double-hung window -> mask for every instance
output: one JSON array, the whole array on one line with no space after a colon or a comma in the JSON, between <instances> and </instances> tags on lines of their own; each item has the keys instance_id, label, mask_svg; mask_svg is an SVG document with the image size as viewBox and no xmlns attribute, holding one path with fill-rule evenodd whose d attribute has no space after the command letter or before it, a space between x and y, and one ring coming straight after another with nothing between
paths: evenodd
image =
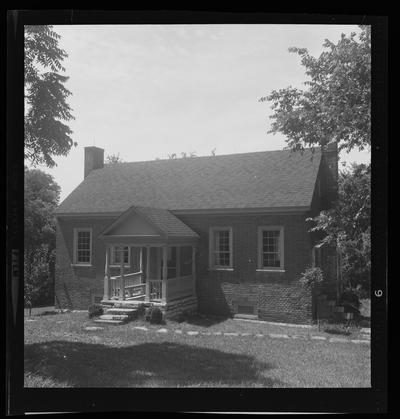
<instances>
[{"instance_id":1,"label":"double-hung window","mask_svg":"<svg viewBox=\"0 0 400 419\"><path fill-rule=\"evenodd\" d=\"M210 241L209 245L210 253L209 257L210 261L210 269L233 269L232 245L233 241L232 234L232 227L211 227L210 230Z\"/></svg>"},{"instance_id":2,"label":"double-hung window","mask_svg":"<svg viewBox=\"0 0 400 419\"><path fill-rule=\"evenodd\" d=\"M112 247L111 256L111 265L115 265L120 266L121 262L121 257L122 255L124 267L125 266L130 266L130 258L129 247L127 246L122 247L120 246L114 246Z\"/></svg>"},{"instance_id":3,"label":"double-hung window","mask_svg":"<svg viewBox=\"0 0 400 419\"><path fill-rule=\"evenodd\" d=\"M258 228L258 268L265 270L284 270L284 232L283 227L274 227L267 226Z\"/></svg>"},{"instance_id":4,"label":"double-hung window","mask_svg":"<svg viewBox=\"0 0 400 419\"><path fill-rule=\"evenodd\" d=\"M89 228L78 228L74 230L74 264L81 265L91 265L92 261L92 230Z\"/></svg>"}]
</instances>

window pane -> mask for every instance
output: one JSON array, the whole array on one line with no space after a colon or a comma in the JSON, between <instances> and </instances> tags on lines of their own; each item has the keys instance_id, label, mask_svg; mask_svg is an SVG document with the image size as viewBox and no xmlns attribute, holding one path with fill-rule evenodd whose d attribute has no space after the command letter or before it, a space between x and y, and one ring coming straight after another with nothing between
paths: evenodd
<instances>
[{"instance_id":1,"label":"window pane","mask_svg":"<svg viewBox=\"0 0 400 419\"><path fill-rule=\"evenodd\" d=\"M262 233L262 267L281 267L280 260L280 250L279 246L280 234L280 230L264 230Z\"/></svg>"},{"instance_id":2,"label":"window pane","mask_svg":"<svg viewBox=\"0 0 400 419\"><path fill-rule=\"evenodd\" d=\"M76 255L77 263L90 263L91 239L91 235L90 231L78 231L77 234L77 253Z\"/></svg>"},{"instance_id":3,"label":"window pane","mask_svg":"<svg viewBox=\"0 0 400 419\"><path fill-rule=\"evenodd\" d=\"M113 259L113 264L120 264L121 262L121 247L117 246L115 248L114 246ZM129 260L129 250L128 246L125 246L123 249L123 258L124 264L128 264Z\"/></svg>"},{"instance_id":4,"label":"window pane","mask_svg":"<svg viewBox=\"0 0 400 419\"><path fill-rule=\"evenodd\" d=\"M218 230L213 232L214 237L213 238L213 262L212 260L214 266L219 266L230 267L230 256L231 252L230 243L230 236L231 232L229 228L225 230Z\"/></svg>"}]
</instances>

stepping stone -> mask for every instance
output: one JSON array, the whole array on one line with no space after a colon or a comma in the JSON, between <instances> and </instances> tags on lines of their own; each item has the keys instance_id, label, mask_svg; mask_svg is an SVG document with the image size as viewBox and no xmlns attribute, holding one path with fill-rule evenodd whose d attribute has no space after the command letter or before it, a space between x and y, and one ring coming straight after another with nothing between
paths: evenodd
<instances>
[{"instance_id":1,"label":"stepping stone","mask_svg":"<svg viewBox=\"0 0 400 419\"><path fill-rule=\"evenodd\" d=\"M201 332L202 335L210 336L212 333L210 332Z\"/></svg>"},{"instance_id":2,"label":"stepping stone","mask_svg":"<svg viewBox=\"0 0 400 419\"><path fill-rule=\"evenodd\" d=\"M225 336L238 336L238 333L224 333Z\"/></svg>"},{"instance_id":3,"label":"stepping stone","mask_svg":"<svg viewBox=\"0 0 400 419\"><path fill-rule=\"evenodd\" d=\"M218 335L218 336L223 334L221 333L223 332L213 332L213 335Z\"/></svg>"},{"instance_id":4,"label":"stepping stone","mask_svg":"<svg viewBox=\"0 0 400 419\"><path fill-rule=\"evenodd\" d=\"M85 327L85 330L89 331L102 330L103 328L104 327L91 326L87 326L89 327Z\"/></svg>"},{"instance_id":5,"label":"stepping stone","mask_svg":"<svg viewBox=\"0 0 400 419\"><path fill-rule=\"evenodd\" d=\"M144 331L148 331L148 328L143 326L135 326L134 329L142 330Z\"/></svg>"},{"instance_id":6,"label":"stepping stone","mask_svg":"<svg viewBox=\"0 0 400 419\"><path fill-rule=\"evenodd\" d=\"M284 334L270 334L268 335L272 338L283 338L288 339L289 337L288 335Z\"/></svg>"},{"instance_id":7,"label":"stepping stone","mask_svg":"<svg viewBox=\"0 0 400 419\"><path fill-rule=\"evenodd\" d=\"M326 340L326 337L322 336L314 335L316 336L311 336L311 339L316 340Z\"/></svg>"},{"instance_id":8,"label":"stepping stone","mask_svg":"<svg viewBox=\"0 0 400 419\"><path fill-rule=\"evenodd\" d=\"M252 334L248 333L241 333L240 336L244 336L242 337L246 336L250 336Z\"/></svg>"},{"instance_id":9,"label":"stepping stone","mask_svg":"<svg viewBox=\"0 0 400 419\"><path fill-rule=\"evenodd\" d=\"M265 336L262 334L257 334L254 336L259 337L261 338Z\"/></svg>"},{"instance_id":10,"label":"stepping stone","mask_svg":"<svg viewBox=\"0 0 400 419\"><path fill-rule=\"evenodd\" d=\"M175 330L175 333L180 334L182 334L182 330Z\"/></svg>"},{"instance_id":11,"label":"stepping stone","mask_svg":"<svg viewBox=\"0 0 400 419\"><path fill-rule=\"evenodd\" d=\"M329 342L336 343L346 343L350 341L348 339L340 338L331 338L330 337Z\"/></svg>"},{"instance_id":12,"label":"stepping stone","mask_svg":"<svg viewBox=\"0 0 400 419\"><path fill-rule=\"evenodd\" d=\"M187 334L190 335L197 335L200 333L196 331L188 331Z\"/></svg>"},{"instance_id":13,"label":"stepping stone","mask_svg":"<svg viewBox=\"0 0 400 419\"><path fill-rule=\"evenodd\" d=\"M163 328L156 331L159 333L167 333L168 331L168 329Z\"/></svg>"},{"instance_id":14,"label":"stepping stone","mask_svg":"<svg viewBox=\"0 0 400 419\"><path fill-rule=\"evenodd\" d=\"M351 340L352 343L361 344L365 343L366 344L370 344L370 340Z\"/></svg>"}]
</instances>

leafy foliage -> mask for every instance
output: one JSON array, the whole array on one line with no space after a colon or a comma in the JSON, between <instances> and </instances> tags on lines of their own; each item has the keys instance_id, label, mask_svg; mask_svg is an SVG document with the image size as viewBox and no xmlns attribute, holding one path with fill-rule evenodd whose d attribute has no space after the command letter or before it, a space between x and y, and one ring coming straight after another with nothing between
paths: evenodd
<instances>
[{"instance_id":1,"label":"leafy foliage","mask_svg":"<svg viewBox=\"0 0 400 419\"><path fill-rule=\"evenodd\" d=\"M181 152L180 154L180 158L177 153L168 154L168 159L188 158L192 158L197 157L196 152L194 151L190 152Z\"/></svg>"},{"instance_id":2,"label":"leafy foliage","mask_svg":"<svg viewBox=\"0 0 400 419\"><path fill-rule=\"evenodd\" d=\"M47 174L40 170L36 169L29 169L25 166L24 203L24 250L25 302L27 306L34 305L39 305L43 303L52 301L53 293L54 272L55 262L55 221L54 212L58 204L60 192L60 188L56 183L51 175Z\"/></svg>"},{"instance_id":3,"label":"leafy foliage","mask_svg":"<svg viewBox=\"0 0 400 419\"><path fill-rule=\"evenodd\" d=\"M350 168L340 173L339 178L339 198L335 205L332 209L322 212L314 218L308 219L313 225L309 231L316 233L321 242L337 245L342 261L343 278L350 288L360 287L369 291L371 263L371 239L370 214L371 210L370 191L370 180L371 174L370 165L360 164L353 164Z\"/></svg>"},{"instance_id":4,"label":"leafy foliage","mask_svg":"<svg viewBox=\"0 0 400 419\"><path fill-rule=\"evenodd\" d=\"M360 314L359 308L360 310L361 303L358 296L353 290L349 289L344 291L343 291L338 301L338 305L344 306L345 308L345 312L349 312L358 315Z\"/></svg>"},{"instance_id":5,"label":"leafy foliage","mask_svg":"<svg viewBox=\"0 0 400 419\"><path fill-rule=\"evenodd\" d=\"M67 122L74 118L71 112L72 110L66 101L71 92L63 86L69 78L59 73L66 71L61 62L68 56L66 52L58 47L60 36L52 30L52 26L32 26L26 25L25 31L25 156L33 165L45 164L49 167L55 167L54 156L67 155L73 145L77 145L71 138L72 131L63 121Z\"/></svg>"},{"instance_id":6,"label":"leafy foliage","mask_svg":"<svg viewBox=\"0 0 400 419\"><path fill-rule=\"evenodd\" d=\"M286 137L288 145L291 149L298 150L307 146L312 147L325 145L332 142L337 141L339 151L343 149L349 151L354 148L363 149L370 146L371 137L370 133L371 119L370 105L371 99L371 35L369 26L361 26L361 31L357 41L355 32L347 36L343 33L337 45L327 39L323 45L326 50L317 58L311 56L305 48L290 48L289 51L298 54L305 69L306 75L311 79L304 83L309 89L303 90L291 87L273 91L267 96L260 99L260 101L271 101L274 113L270 117L273 121L270 133L282 132Z\"/></svg>"},{"instance_id":7,"label":"leafy foliage","mask_svg":"<svg viewBox=\"0 0 400 419\"><path fill-rule=\"evenodd\" d=\"M301 274L300 281L300 282L303 286L311 288L315 288L315 287L323 282L324 278L321 268L317 267L310 267L312 268L308 268Z\"/></svg>"},{"instance_id":8,"label":"leafy foliage","mask_svg":"<svg viewBox=\"0 0 400 419\"><path fill-rule=\"evenodd\" d=\"M123 159L121 158L119 153L117 154L107 155L106 160L106 164L112 164L119 163L123 162Z\"/></svg>"},{"instance_id":9,"label":"leafy foliage","mask_svg":"<svg viewBox=\"0 0 400 419\"><path fill-rule=\"evenodd\" d=\"M99 304L93 304L89 306L88 310L88 314L89 318L97 317L103 314L104 311L102 306Z\"/></svg>"}]
</instances>

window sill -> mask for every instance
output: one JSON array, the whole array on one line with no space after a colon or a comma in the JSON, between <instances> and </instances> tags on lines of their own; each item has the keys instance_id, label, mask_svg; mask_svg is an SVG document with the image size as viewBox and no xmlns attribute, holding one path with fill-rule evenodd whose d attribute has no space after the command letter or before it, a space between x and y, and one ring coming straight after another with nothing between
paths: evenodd
<instances>
[{"instance_id":1,"label":"window sill","mask_svg":"<svg viewBox=\"0 0 400 419\"><path fill-rule=\"evenodd\" d=\"M209 271L234 271L234 268L208 268Z\"/></svg>"},{"instance_id":2,"label":"window sill","mask_svg":"<svg viewBox=\"0 0 400 419\"><path fill-rule=\"evenodd\" d=\"M256 272L270 272L285 273L285 269L274 269L264 268L262 269L256 269Z\"/></svg>"},{"instance_id":3,"label":"window sill","mask_svg":"<svg viewBox=\"0 0 400 419\"><path fill-rule=\"evenodd\" d=\"M91 264L71 264L72 267L93 267L93 265Z\"/></svg>"}]
</instances>

